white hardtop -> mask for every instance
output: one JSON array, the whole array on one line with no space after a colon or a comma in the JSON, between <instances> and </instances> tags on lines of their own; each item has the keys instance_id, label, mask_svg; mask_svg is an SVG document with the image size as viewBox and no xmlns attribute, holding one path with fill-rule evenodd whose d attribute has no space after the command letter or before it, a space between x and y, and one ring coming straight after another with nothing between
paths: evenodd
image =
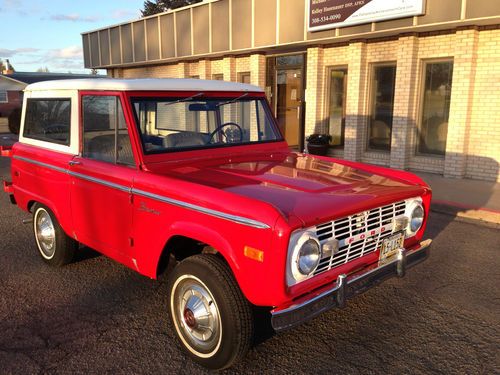
<instances>
[{"instance_id":1,"label":"white hardtop","mask_svg":"<svg viewBox=\"0 0 500 375\"><path fill-rule=\"evenodd\" d=\"M211 80L191 79L159 78L137 79L91 78L93 79L76 79L45 81L32 84L26 87L25 91L73 90L98 90L121 91L214 91L249 92L263 92L263 89L257 86L246 84L232 82Z\"/></svg>"}]
</instances>

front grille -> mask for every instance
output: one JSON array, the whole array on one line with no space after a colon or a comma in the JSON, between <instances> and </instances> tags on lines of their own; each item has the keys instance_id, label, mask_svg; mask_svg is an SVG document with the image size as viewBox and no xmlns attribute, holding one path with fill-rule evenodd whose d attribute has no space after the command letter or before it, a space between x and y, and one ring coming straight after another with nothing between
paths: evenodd
<instances>
[{"instance_id":1,"label":"front grille","mask_svg":"<svg viewBox=\"0 0 500 375\"><path fill-rule=\"evenodd\" d=\"M404 216L406 205L405 200L388 205L380 207L316 226L316 233L321 245L332 239L336 239L339 243L339 247L337 252L323 257L314 273L316 275L334 268L373 252L381 246L383 240L392 234L394 219L399 217Z\"/></svg>"}]
</instances>

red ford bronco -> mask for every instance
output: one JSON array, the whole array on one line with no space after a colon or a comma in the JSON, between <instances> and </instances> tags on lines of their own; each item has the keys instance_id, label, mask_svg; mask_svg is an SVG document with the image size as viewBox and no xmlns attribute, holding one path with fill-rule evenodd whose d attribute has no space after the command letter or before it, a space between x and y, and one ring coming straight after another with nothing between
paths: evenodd
<instances>
[{"instance_id":1,"label":"red ford bronco","mask_svg":"<svg viewBox=\"0 0 500 375\"><path fill-rule=\"evenodd\" d=\"M213 369L226 368L244 356L253 340L255 306L267 308L275 332L290 328L332 308L345 306L348 299L393 276L402 277L408 269L428 257L431 241L423 238L432 192L421 179L409 173L347 161L292 152L283 139L262 90L255 86L226 82L183 79L145 79L129 80L99 79L42 82L27 86L25 91L19 143L1 150L2 156L11 157L11 182L4 182L4 189L21 209L32 212L36 246L43 260L51 266L61 266L71 261L80 243L94 249L150 278L157 278L172 261L175 265L168 279L168 310L181 345L196 362Z\"/></svg>"}]
</instances>

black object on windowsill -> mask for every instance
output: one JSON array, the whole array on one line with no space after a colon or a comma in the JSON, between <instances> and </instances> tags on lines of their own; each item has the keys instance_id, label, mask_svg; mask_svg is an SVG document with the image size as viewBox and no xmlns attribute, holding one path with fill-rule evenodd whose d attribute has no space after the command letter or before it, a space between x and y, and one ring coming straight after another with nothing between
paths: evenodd
<instances>
[{"instance_id":1,"label":"black object on windowsill","mask_svg":"<svg viewBox=\"0 0 500 375\"><path fill-rule=\"evenodd\" d=\"M310 154L323 156L327 155L329 145L332 139L331 135L327 134L320 134L314 133L316 134L312 134L306 138L307 144L307 149Z\"/></svg>"}]
</instances>

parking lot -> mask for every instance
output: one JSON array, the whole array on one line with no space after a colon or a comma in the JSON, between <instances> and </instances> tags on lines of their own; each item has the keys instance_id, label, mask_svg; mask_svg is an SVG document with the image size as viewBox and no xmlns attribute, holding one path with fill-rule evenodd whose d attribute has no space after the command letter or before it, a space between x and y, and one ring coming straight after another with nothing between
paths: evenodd
<instances>
[{"instance_id":1,"label":"parking lot","mask_svg":"<svg viewBox=\"0 0 500 375\"><path fill-rule=\"evenodd\" d=\"M458 221L451 216L433 213L426 235L434 240L432 255L427 262L410 271L405 279L393 279L350 302L345 310L331 311L298 328L269 338L250 351L246 359L229 372L238 373L411 374L499 374L500 320L500 234L499 229ZM179 350L166 311L166 280L150 280L88 249L83 249L74 263L61 269L50 269L38 258L30 225L22 225L22 219L30 216L10 204L6 194L0 193L0 374L182 374L205 373L203 369L194 364ZM8 160L0 158L0 179L8 174Z\"/></svg>"}]
</instances>

